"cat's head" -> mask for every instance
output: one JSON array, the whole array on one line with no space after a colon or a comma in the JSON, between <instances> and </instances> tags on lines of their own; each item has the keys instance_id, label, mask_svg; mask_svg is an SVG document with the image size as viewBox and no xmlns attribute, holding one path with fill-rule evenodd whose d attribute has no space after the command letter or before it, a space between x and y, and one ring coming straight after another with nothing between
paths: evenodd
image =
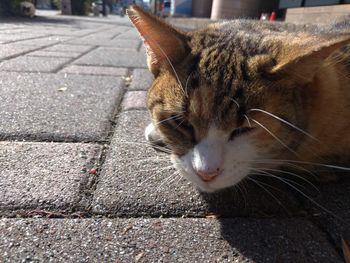
<instances>
[{"instance_id":1,"label":"cat's head","mask_svg":"<svg viewBox=\"0 0 350 263\"><path fill-rule=\"evenodd\" d=\"M148 106L153 123L172 152L172 160L178 170L201 189L210 192L235 185L250 173L258 171L253 168L273 163L267 159L290 158L298 152L298 148L302 141L310 139L313 135L308 134L308 112L312 109L313 99L319 95L313 84L317 74L325 59L335 50L345 43L343 38L320 42L320 38L310 36L303 32L288 34L267 23L244 21L233 21L210 25L207 28L187 33L183 33L136 7L132 7L127 13L144 40L148 57L148 66L155 78L148 94Z\"/></svg>"}]
</instances>

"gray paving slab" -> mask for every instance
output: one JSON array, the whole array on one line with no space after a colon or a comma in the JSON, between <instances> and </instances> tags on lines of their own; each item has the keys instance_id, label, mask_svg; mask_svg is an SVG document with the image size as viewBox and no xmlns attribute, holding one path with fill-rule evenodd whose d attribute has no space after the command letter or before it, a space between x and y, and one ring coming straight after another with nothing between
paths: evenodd
<instances>
[{"instance_id":1,"label":"gray paving slab","mask_svg":"<svg viewBox=\"0 0 350 263\"><path fill-rule=\"evenodd\" d=\"M328 233L329 238L338 249L341 250L341 238L345 239L349 245L350 243L350 179L344 180L343 181L320 185L319 188L322 194L318 198L314 198L317 204L309 202L310 204L314 222L323 230Z\"/></svg>"},{"instance_id":2,"label":"gray paving slab","mask_svg":"<svg viewBox=\"0 0 350 263\"><path fill-rule=\"evenodd\" d=\"M61 141L94 141L105 140L110 128L110 119L120 99L122 91L122 78L103 76L83 76L67 74L45 74L0 72L1 85L0 96L0 140L17 139L48 140Z\"/></svg>"},{"instance_id":3,"label":"gray paving slab","mask_svg":"<svg viewBox=\"0 0 350 263\"><path fill-rule=\"evenodd\" d=\"M277 220L225 219L221 221L206 219L141 219L74 219L66 220L50 219L0 219L0 231L2 235L0 242L0 260L7 262L148 262L196 262L200 263L213 262L236 262L240 263L265 262L303 263L318 262L330 263L343 262L327 241L326 237L315 227L307 221L299 219Z\"/></svg>"},{"instance_id":4,"label":"gray paving slab","mask_svg":"<svg viewBox=\"0 0 350 263\"><path fill-rule=\"evenodd\" d=\"M76 58L78 57L83 53L79 52L75 52L51 51L38 50L38 51L31 52L26 55L29 56L46 57L66 58Z\"/></svg>"},{"instance_id":5,"label":"gray paving slab","mask_svg":"<svg viewBox=\"0 0 350 263\"><path fill-rule=\"evenodd\" d=\"M128 91L125 95L122 102L122 110L126 111L127 110L139 110L146 109L146 104L147 92L145 91Z\"/></svg>"},{"instance_id":6,"label":"gray paving slab","mask_svg":"<svg viewBox=\"0 0 350 263\"><path fill-rule=\"evenodd\" d=\"M17 213L13 210L26 209L68 210L78 204L82 197L81 192L85 184L90 180L93 175L88 173L95 164L99 156L100 146L91 144L46 143L4 142L0 142L0 161L1 165L0 174L0 215Z\"/></svg>"},{"instance_id":7,"label":"gray paving slab","mask_svg":"<svg viewBox=\"0 0 350 263\"><path fill-rule=\"evenodd\" d=\"M20 56L15 58L1 62L0 63L0 71L5 71L28 72L53 72L57 70L67 63L73 59L66 57L42 57L24 56Z\"/></svg>"},{"instance_id":8,"label":"gray paving slab","mask_svg":"<svg viewBox=\"0 0 350 263\"><path fill-rule=\"evenodd\" d=\"M102 46L120 48L135 49L135 50L140 46L141 42L141 40L137 39L121 39L117 36L115 39L105 38L100 38L93 35L83 38L77 38L67 42L67 43L76 44L89 43L89 45Z\"/></svg>"},{"instance_id":9,"label":"gray paving slab","mask_svg":"<svg viewBox=\"0 0 350 263\"><path fill-rule=\"evenodd\" d=\"M140 39L140 36L136 29L133 28L119 35L118 38L125 39Z\"/></svg>"},{"instance_id":10,"label":"gray paving slab","mask_svg":"<svg viewBox=\"0 0 350 263\"><path fill-rule=\"evenodd\" d=\"M146 58L145 53L138 52L130 49L126 49L110 48L101 47L83 56L74 62L75 64L86 65L101 65L105 66L126 67L130 67L143 68L147 67L146 62Z\"/></svg>"},{"instance_id":11,"label":"gray paving slab","mask_svg":"<svg viewBox=\"0 0 350 263\"><path fill-rule=\"evenodd\" d=\"M25 46L14 44L0 44L0 61L4 59L5 59L22 54L23 53L31 51L37 49L37 47L35 46Z\"/></svg>"},{"instance_id":12,"label":"gray paving slab","mask_svg":"<svg viewBox=\"0 0 350 263\"><path fill-rule=\"evenodd\" d=\"M62 73L78 74L87 75L97 75L116 76L124 76L126 75L128 70L125 68L108 67L90 66L69 65L61 70Z\"/></svg>"},{"instance_id":13,"label":"gray paving slab","mask_svg":"<svg viewBox=\"0 0 350 263\"><path fill-rule=\"evenodd\" d=\"M60 44L56 44L58 45L51 46L44 49L42 50L45 51L50 51L67 52L79 52L83 53L88 51L92 49L95 46L91 45L85 45L87 44L82 45L78 45Z\"/></svg>"},{"instance_id":14,"label":"gray paving slab","mask_svg":"<svg viewBox=\"0 0 350 263\"><path fill-rule=\"evenodd\" d=\"M268 188L271 195L265 192L266 190L248 184L248 182L239 189L235 188L209 195L200 193L186 180L180 177L172 167L168 155L157 152L147 144L144 138L144 129L149 122L148 111L125 111L119 115L115 132L106 161L103 165L92 203L92 212L99 214L122 216L136 216L140 215L151 216L188 216L205 216L212 213L227 216L240 216L244 215L265 216L280 214L295 214L302 213L296 199L280 184L271 185L279 189L278 192Z\"/></svg>"},{"instance_id":15,"label":"gray paving slab","mask_svg":"<svg viewBox=\"0 0 350 263\"><path fill-rule=\"evenodd\" d=\"M150 73L148 69L134 69L132 73L132 81L129 87L130 90L148 90L151 85L154 78L152 74Z\"/></svg>"},{"instance_id":16,"label":"gray paving slab","mask_svg":"<svg viewBox=\"0 0 350 263\"><path fill-rule=\"evenodd\" d=\"M0 43L3 43L17 41L23 40L30 39L47 36L43 33L39 33L35 32L31 33L25 33L7 34L1 34L1 30L0 33Z\"/></svg>"},{"instance_id":17,"label":"gray paving slab","mask_svg":"<svg viewBox=\"0 0 350 263\"><path fill-rule=\"evenodd\" d=\"M27 46L28 45L32 46L41 47L48 46L57 43L63 42L71 39L73 37L61 36L50 36L41 38L34 39L24 40L16 42L19 45Z\"/></svg>"}]
</instances>

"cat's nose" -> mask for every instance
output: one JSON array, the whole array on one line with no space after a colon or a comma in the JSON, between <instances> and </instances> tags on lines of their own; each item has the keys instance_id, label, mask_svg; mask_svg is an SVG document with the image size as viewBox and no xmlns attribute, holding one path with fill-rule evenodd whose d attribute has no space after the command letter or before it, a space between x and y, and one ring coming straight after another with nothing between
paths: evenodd
<instances>
[{"instance_id":1,"label":"cat's nose","mask_svg":"<svg viewBox=\"0 0 350 263\"><path fill-rule=\"evenodd\" d=\"M222 171L222 169L221 168L217 168L214 170L200 170L196 171L196 174L205 182L209 182L215 179Z\"/></svg>"}]
</instances>

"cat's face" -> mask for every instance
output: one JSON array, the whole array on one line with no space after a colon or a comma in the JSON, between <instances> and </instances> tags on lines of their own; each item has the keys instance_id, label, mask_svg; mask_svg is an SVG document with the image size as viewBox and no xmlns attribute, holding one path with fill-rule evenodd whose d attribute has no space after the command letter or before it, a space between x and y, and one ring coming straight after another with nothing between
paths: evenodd
<instances>
[{"instance_id":1,"label":"cat's face","mask_svg":"<svg viewBox=\"0 0 350 263\"><path fill-rule=\"evenodd\" d=\"M253 67L249 72L250 76L243 77L237 73L231 77L228 84L220 80L230 78L232 68L227 69L227 65L237 63L234 61L218 62L217 66L221 68L220 72L206 66L213 57L204 55L208 49L204 48L192 61L184 61L184 65L175 68L177 76L170 71L165 71L159 74L148 93L148 106L152 117L153 123L161 134L164 141L172 151L172 160L176 168L188 179L205 191L211 192L234 185L253 172L252 168L257 167L267 166L269 162L264 164L263 160L281 157L288 158L290 152L286 149L285 144L292 150L296 150L299 141L303 136L286 125L263 112L255 111L259 109L276 114L286 120L300 127L304 127L305 120L303 102L301 96L290 90L284 90L273 86L278 85L278 81L266 79L258 75L263 69L254 72ZM271 134L275 134L285 145L276 140ZM217 81L213 80L214 73L220 75ZM222 51L212 49L218 57ZM292 83L280 82L281 85L293 85Z\"/></svg>"},{"instance_id":2,"label":"cat's face","mask_svg":"<svg viewBox=\"0 0 350 263\"><path fill-rule=\"evenodd\" d=\"M327 50L321 53L320 48L307 50L318 40L303 34L291 36L280 32L269 33L269 24L248 23L226 23L210 26L206 29L184 34L152 17L138 8L129 11L129 16L145 40L148 53L148 66L155 76L155 80L148 94L148 108L151 114L153 125L172 152L172 161L179 171L202 190L211 192L234 185L250 174L262 172L257 168L274 166L274 159L291 158L297 154L299 146L313 135L308 134L308 112L312 108L313 98L318 96L312 85L317 68L332 51L329 44L325 46Z\"/></svg>"}]
</instances>

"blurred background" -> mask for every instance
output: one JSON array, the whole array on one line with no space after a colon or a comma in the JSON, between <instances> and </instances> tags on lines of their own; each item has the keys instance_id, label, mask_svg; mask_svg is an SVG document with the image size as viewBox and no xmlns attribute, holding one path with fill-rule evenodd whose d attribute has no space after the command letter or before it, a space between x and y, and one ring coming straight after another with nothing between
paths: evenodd
<instances>
[{"instance_id":1,"label":"blurred background","mask_svg":"<svg viewBox=\"0 0 350 263\"><path fill-rule=\"evenodd\" d=\"M64 15L69 15L104 16L113 15L124 16L126 8L132 4L136 4L142 7L146 10L158 16L177 20L181 25L181 18L192 18L192 23L207 23L213 20L240 18L250 18L268 20L272 21L277 20L292 22L315 23L326 23L340 16L346 15L350 13L350 0L243 0L0 0L0 16L8 16L25 15L31 11L30 8L38 10L59 10Z\"/></svg>"}]
</instances>

